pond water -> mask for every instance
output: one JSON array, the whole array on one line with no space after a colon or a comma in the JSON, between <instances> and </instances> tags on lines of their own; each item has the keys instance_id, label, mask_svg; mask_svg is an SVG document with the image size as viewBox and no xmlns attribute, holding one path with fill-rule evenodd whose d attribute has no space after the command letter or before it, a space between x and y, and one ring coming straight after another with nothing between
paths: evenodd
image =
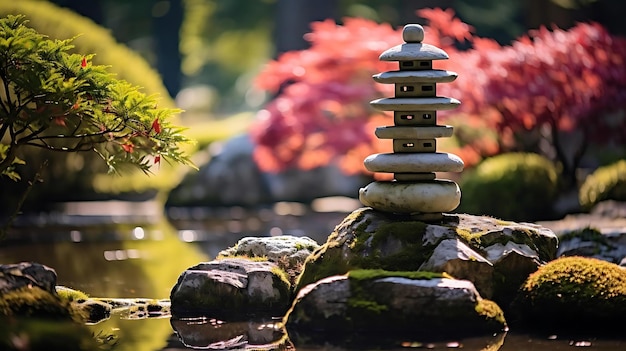
<instances>
[{"instance_id":1,"label":"pond water","mask_svg":"<svg viewBox=\"0 0 626 351\"><path fill-rule=\"evenodd\" d=\"M138 214L131 211L113 215L94 212L45 214L20 218L6 240L0 246L0 263L13 263L23 261L35 261L54 268L58 276L58 284L81 290L94 297L167 299L180 273L188 267L213 258L222 250L233 245L244 236L290 235L306 235L321 243L346 214L341 212L316 211L298 204L280 204L263 209L247 210L239 208L219 209L171 209L166 217L158 213ZM279 320L249 321L238 323L227 323L208 318L185 320L175 320L166 315L155 318L130 318L121 314L113 314L110 319L89 326L93 334L114 336L118 342L114 349L122 351L138 351L212 349L253 349L267 344L277 350L358 350L457 349L483 351L508 350L535 350L539 351L570 350L577 348L612 351L626 350L626 335L620 339L590 335L532 335L515 331L477 338L452 339L423 336L396 338L390 335L371 333L364 335L343 336L303 335L280 328Z\"/></svg>"}]
</instances>

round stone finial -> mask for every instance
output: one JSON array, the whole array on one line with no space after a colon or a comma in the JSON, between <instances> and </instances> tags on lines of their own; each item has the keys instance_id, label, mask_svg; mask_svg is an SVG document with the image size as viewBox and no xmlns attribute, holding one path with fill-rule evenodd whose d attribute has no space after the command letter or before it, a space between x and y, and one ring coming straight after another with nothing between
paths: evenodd
<instances>
[{"instance_id":1,"label":"round stone finial","mask_svg":"<svg viewBox=\"0 0 626 351\"><path fill-rule=\"evenodd\" d=\"M404 26L402 34L403 40L407 43L421 43L424 38L424 31L422 26L418 24L408 24Z\"/></svg>"}]
</instances>

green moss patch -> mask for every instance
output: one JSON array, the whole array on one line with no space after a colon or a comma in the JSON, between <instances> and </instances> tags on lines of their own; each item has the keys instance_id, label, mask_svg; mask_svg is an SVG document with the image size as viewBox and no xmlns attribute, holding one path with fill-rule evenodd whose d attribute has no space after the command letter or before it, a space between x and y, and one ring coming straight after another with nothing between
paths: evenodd
<instances>
[{"instance_id":1,"label":"green moss patch","mask_svg":"<svg viewBox=\"0 0 626 351\"><path fill-rule=\"evenodd\" d=\"M411 279L419 279L428 280L436 278L449 278L449 274L432 272L420 271L388 271L377 269L370 270L368 269L364 269L362 270L353 270L348 273L348 277L352 280L366 280L383 278L390 277L399 277Z\"/></svg>"},{"instance_id":2,"label":"green moss patch","mask_svg":"<svg viewBox=\"0 0 626 351\"><path fill-rule=\"evenodd\" d=\"M84 319L71 306L69 301L60 299L59 297L37 287L25 287L0 295L0 316L31 317L73 321L74 320L80 321Z\"/></svg>"},{"instance_id":3,"label":"green moss patch","mask_svg":"<svg viewBox=\"0 0 626 351\"><path fill-rule=\"evenodd\" d=\"M479 316L483 317L488 321L492 321L498 325L506 325L506 321L502 310L495 302L486 299L482 299L478 301L475 309Z\"/></svg>"},{"instance_id":4,"label":"green moss patch","mask_svg":"<svg viewBox=\"0 0 626 351\"><path fill-rule=\"evenodd\" d=\"M626 271L617 265L597 259L581 257L564 257L550 262L529 276L521 290L518 302L519 306L519 311L528 325L547 325L553 328L584 329L610 329L619 326L615 322L621 320L626 312Z\"/></svg>"}]
</instances>

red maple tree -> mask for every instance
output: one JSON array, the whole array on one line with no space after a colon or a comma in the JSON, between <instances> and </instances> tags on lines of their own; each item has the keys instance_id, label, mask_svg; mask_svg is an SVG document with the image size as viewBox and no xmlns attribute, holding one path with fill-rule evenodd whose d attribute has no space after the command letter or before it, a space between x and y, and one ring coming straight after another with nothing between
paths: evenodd
<instances>
[{"instance_id":1,"label":"red maple tree","mask_svg":"<svg viewBox=\"0 0 626 351\"><path fill-rule=\"evenodd\" d=\"M417 14L430 22L425 28L425 42L440 47L449 54L450 59L433 62L436 68L452 70L460 74L456 82L438 85L438 95L458 98L463 102L460 109L440 114L442 123L449 122L455 126L455 143L443 141L441 149L459 154L468 167L506 148L516 148L514 136L546 127L550 132L548 137L566 176L573 174L588 142L626 142L626 119L609 113L623 110L626 103L626 39L611 36L600 24L580 24L569 30L540 28L504 47L493 40L473 35L471 26L455 18L453 10L423 9ZM257 122L252 126L251 135L256 144L255 159L264 171L278 171L291 167L309 169L336 161L347 173L366 172L361 162L370 153L391 151L391 142L376 139L373 133L375 126L391 125L391 116L370 109L369 101L379 97L393 95L393 85L375 84L370 75L397 69L397 63L381 62L377 58L384 50L401 43L401 30L363 19L346 18L341 26L330 20L312 23L312 32L305 37L312 43L309 49L285 53L276 60L269 63L256 79L258 86L277 95L259 114ZM559 140L562 131L579 130L584 136L572 160L568 158ZM458 50L458 42L466 42L470 49Z\"/></svg>"},{"instance_id":2,"label":"red maple tree","mask_svg":"<svg viewBox=\"0 0 626 351\"><path fill-rule=\"evenodd\" d=\"M532 31L509 46L496 50L497 54L486 56L486 62L490 69L486 70L487 78L482 88L483 94L482 100L473 107L475 113L488 107L497 110L500 115L496 125L499 131L519 134L523 131L545 130L556 159L560 163L565 180L571 185L575 185L575 173L581 159L590 143L602 145L610 143L622 145L626 142L626 119L623 114L626 103L626 39L610 35L604 27L596 23L581 23L566 31L556 28L549 30L544 27ZM565 134L570 140L575 133L577 142L567 152L561 139Z\"/></svg>"}]
</instances>

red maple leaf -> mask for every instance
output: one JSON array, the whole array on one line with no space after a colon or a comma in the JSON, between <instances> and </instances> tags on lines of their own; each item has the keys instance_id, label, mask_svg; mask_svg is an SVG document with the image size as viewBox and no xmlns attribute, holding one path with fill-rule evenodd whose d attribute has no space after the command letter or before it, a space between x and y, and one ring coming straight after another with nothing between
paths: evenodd
<instances>
[{"instance_id":1,"label":"red maple leaf","mask_svg":"<svg viewBox=\"0 0 626 351\"><path fill-rule=\"evenodd\" d=\"M131 142L127 142L121 145L121 146L124 150L124 151L128 153L132 153L134 150L134 144L131 143Z\"/></svg>"},{"instance_id":2,"label":"red maple leaf","mask_svg":"<svg viewBox=\"0 0 626 351\"><path fill-rule=\"evenodd\" d=\"M159 122L158 118L152 122L152 126L151 129L155 131L156 135L157 134L161 133L161 126Z\"/></svg>"},{"instance_id":3,"label":"red maple leaf","mask_svg":"<svg viewBox=\"0 0 626 351\"><path fill-rule=\"evenodd\" d=\"M66 127L65 116L54 116L53 118L53 122L58 125L61 126Z\"/></svg>"}]
</instances>

